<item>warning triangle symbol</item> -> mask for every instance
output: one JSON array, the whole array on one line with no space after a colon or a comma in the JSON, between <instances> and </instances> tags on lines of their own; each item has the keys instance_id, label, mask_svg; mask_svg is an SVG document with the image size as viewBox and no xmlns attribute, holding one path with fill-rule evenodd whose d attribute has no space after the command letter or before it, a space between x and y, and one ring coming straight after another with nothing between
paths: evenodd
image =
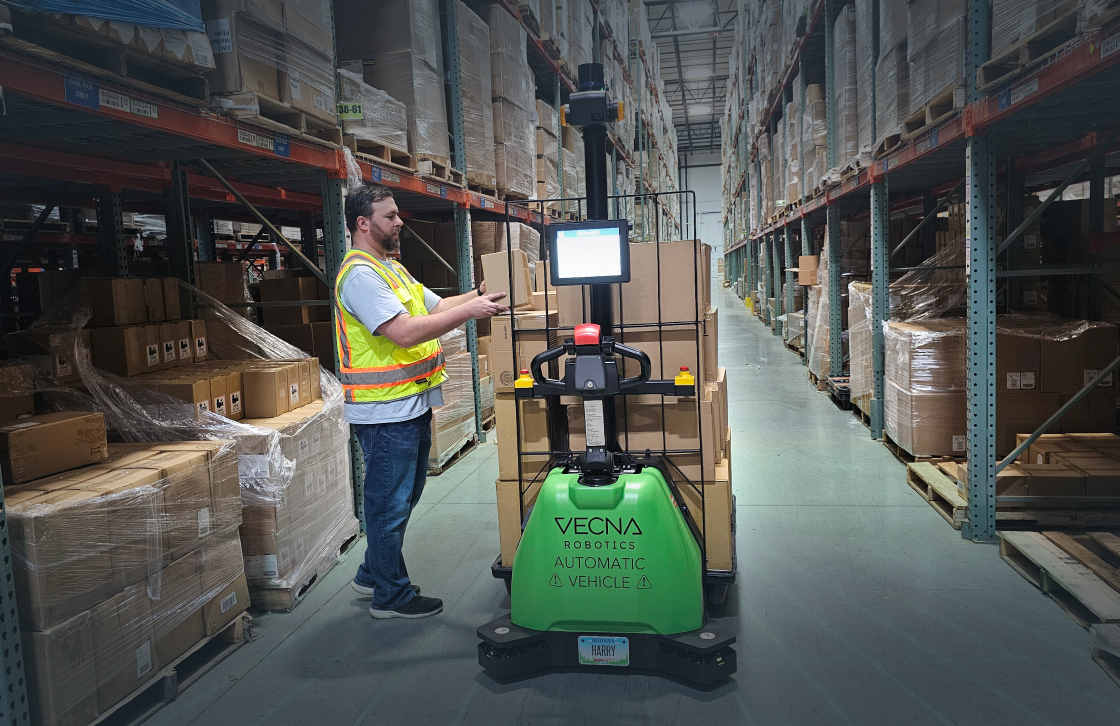
<instances>
[{"instance_id":1,"label":"warning triangle symbol","mask_svg":"<svg viewBox=\"0 0 1120 726\"><path fill-rule=\"evenodd\" d=\"M636 587L641 590L647 589L651 589L652 585L647 576L642 576Z\"/></svg>"},{"instance_id":2,"label":"warning triangle symbol","mask_svg":"<svg viewBox=\"0 0 1120 726\"><path fill-rule=\"evenodd\" d=\"M562 587L562 583L558 575L554 573L550 581L549 580L549 585L553 587Z\"/></svg>"}]
</instances>

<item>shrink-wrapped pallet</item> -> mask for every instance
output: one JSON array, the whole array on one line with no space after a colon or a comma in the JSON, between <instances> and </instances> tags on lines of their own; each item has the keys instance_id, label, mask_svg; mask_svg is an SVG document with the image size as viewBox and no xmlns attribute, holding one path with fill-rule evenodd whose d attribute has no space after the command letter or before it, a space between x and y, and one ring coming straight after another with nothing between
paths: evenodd
<instances>
[{"instance_id":1,"label":"shrink-wrapped pallet","mask_svg":"<svg viewBox=\"0 0 1120 726\"><path fill-rule=\"evenodd\" d=\"M343 130L357 139L386 145L405 152L408 148L408 130L406 106L393 98L383 91L364 83L362 76L346 70L338 70L340 101L351 106L357 104L361 111L351 111L343 119Z\"/></svg>"},{"instance_id":2,"label":"shrink-wrapped pallet","mask_svg":"<svg viewBox=\"0 0 1120 726\"><path fill-rule=\"evenodd\" d=\"M950 109L958 105L954 100L954 92L964 84L966 29L966 5L964 0L914 0L907 7L907 25L910 92L909 115L913 116L934 100L941 106L948 103ZM958 92L959 100L963 103L963 92Z\"/></svg>"},{"instance_id":3,"label":"shrink-wrapped pallet","mask_svg":"<svg viewBox=\"0 0 1120 726\"><path fill-rule=\"evenodd\" d=\"M407 106L408 122L409 152L419 157L449 160L450 152L445 101L443 67L438 3L434 0L386 0L378 6L377 21L371 24L367 8L359 3L337 3L335 11L338 60L363 60L364 82L384 91Z\"/></svg>"},{"instance_id":4,"label":"shrink-wrapped pallet","mask_svg":"<svg viewBox=\"0 0 1120 726\"><path fill-rule=\"evenodd\" d=\"M494 118L491 103L492 93L490 59L490 39L488 25L464 4L460 0L456 0L458 8L458 21L464 131L465 143L466 171L472 182L494 187L496 180L494 139Z\"/></svg>"},{"instance_id":5,"label":"shrink-wrapped pallet","mask_svg":"<svg viewBox=\"0 0 1120 726\"><path fill-rule=\"evenodd\" d=\"M842 9L834 24L834 32L835 62L833 68L834 91L836 115L836 160L839 165L846 165L859 155L859 120L858 116L859 104L857 78L856 9L854 4L849 4Z\"/></svg>"}]
</instances>

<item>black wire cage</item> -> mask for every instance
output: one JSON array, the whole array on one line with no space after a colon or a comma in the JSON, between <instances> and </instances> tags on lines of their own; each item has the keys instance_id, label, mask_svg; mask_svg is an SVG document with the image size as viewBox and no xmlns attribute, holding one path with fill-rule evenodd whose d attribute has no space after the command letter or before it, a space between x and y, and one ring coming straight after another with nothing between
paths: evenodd
<instances>
[{"instance_id":1,"label":"black wire cage","mask_svg":"<svg viewBox=\"0 0 1120 726\"><path fill-rule=\"evenodd\" d=\"M635 214L652 215L654 238L646 241L655 243L656 274L653 279L634 279L629 283L612 284L613 304L617 319L613 326L616 340L624 344L640 332L646 347L653 343L657 348L657 368L652 377L671 380L679 370L666 370L666 334L682 331L694 331L694 361L701 362L706 309L701 309L702 292L711 272L701 269L702 245L695 235L697 228L695 191L685 190L608 196L617 215L627 199L634 202ZM703 374L698 370L695 403L697 448L670 448L669 435L661 426L661 447L632 448L628 413L631 407L625 395L618 398L617 432L621 451L635 460L653 455L663 459L676 487L688 487L700 509L689 508L699 533L708 533L704 475L715 470L714 454L704 445ZM686 241L661 238L660 212L668 196L685 197L691 212L693 308L691 318L664 320L662 296L687 294L687 284L677 289L665 289L660 242ZM545 398L548 413L550 450L526 450L523 444L522 401L515 402L519 515L522 532L532 508L525 505L526 496L555 467L565 465L575 453L570 447L567 410L559 395ZM510 215L511 208L523 207L540 212L541 223L533 225L541 234L539 263L549 261L545 221L547 204L567 206L574 201L578 219L583 220L585 197L565 197L556 199L507 201L505 205L507 265L515 269L509 223L521 221ZM734 505L731 510L732 557L730 570L708 568L706 535L700 537L707 604L721 605L736 577ZM626 319L623 285L648 285L656 287L657 320ZM552 348L574 333L575 325L554 325L550 282L549 275L537 275L543 282L545 323L545 348ZM512 347L512 369L515 373L529 363L521 355L521 338L529 333L540 339L542 327L518 329L516 312L511 308L509 316ZM503 565L500 554L492 566L492 574L511 587L512 567ZM589 286L580 287L582 322L590 322ZM667 401L660 397L661 421L666 421ZM699 480L694 481L685 470L699 472ZM722 446L725 432L714 432L719 438L717 445ZM647 340L655 329L656 341ZM671 271L679 277L682 270Z\"/></svg>"}]
</instances>

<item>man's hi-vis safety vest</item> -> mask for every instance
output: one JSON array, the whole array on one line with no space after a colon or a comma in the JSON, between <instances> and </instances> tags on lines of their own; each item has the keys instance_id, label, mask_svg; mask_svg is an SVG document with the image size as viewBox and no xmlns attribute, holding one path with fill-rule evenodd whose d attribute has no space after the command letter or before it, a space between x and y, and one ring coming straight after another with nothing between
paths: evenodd
<instances>
[{"instance_id":1,"label":"man's hi-vis safety vest","mask_svg":"<svg viewBox=\"0 0 1120 726\"><path fill-rule=\"evenodd\" d=\"M387 402L418 394L443 383L447 378L442 349L437 339L406 348L396 345L386 337L369 330L342 305L342 286L349 273L358 265L370 267L387 283L411 316L427 316L423 286L414 282L404 267L394 261L382 262L368 253L352 249L345 258L337 276L335 289L336 323L336 342L340 363L340 377L346 402Z\"/></svg>"}]
</instances>

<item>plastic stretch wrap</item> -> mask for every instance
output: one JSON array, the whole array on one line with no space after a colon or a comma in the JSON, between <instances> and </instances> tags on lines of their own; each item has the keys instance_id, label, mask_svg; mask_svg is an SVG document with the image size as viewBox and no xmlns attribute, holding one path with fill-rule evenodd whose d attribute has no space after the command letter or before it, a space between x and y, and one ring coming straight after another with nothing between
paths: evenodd
<instances>
[{"instance_id":1,"label":"plastic stretch wrap","mask_svg":"<svg viewBox=\"0 0 1120 726\"><path fill-rule=\"evenodd\" d=\"M901 134L902 125L909 113L910 103L910 68L907 58L907 48L904 42L902 45L883 50L876 66L876 93L875 97L876 129L876 146L889 136Z\"/></svg>"},{"instance_id":2,"label":"plastic stretch wrap","mask_svg":"<svg viewBox=\"0 0 1120 726\"><path fill-rule=\"evenodd\" d=\"M498 4L488 7L487 23L489 30L491 90L493 99L501 98L514 104L527 113L534 109L535 92L526 54L526 32L513 16ZM495 118L495 140L500 142L504 140L498 137L498 124Z\"/></svg>"},{"instance_id":3,"label":"plastic stretch wrap","mask_svg":"<svg viewBox=\"0 0 1120 726\"><path fill-rule=\"evenodd\" d=\"M838 163L844 165L859 154L859 122L858 113L859 103L857 81L857 73L856 12L854 4L849 4L841 12L834 25L834 39L835 55L834 72L837 141L836 150Z\"/></svg>"},{"instance_id":4,"label":"plastic stretch wrap","mask_svg":"<svg viewBox=\"0 0 1120 726\"><path fill-rule=\"evenodd\" d=\"M348 448L349 428L344 419L341 385L328 371L313 369L303 352L258 327L199 290L176 281L180 305L205 317L209 360L172 369L183 374L201 370L241 376L247 411L252 403L258 372L273 371L262 377L273 382L257 400L273 400L283 392L286 412L271 418L231 420L153 387L152 375L122 378L92 366L90 350L79 331L92 316L90 302L80 285L19 336L48 345L55 354L72 361L81 383L63 387L48 379L39 382L37 391L46 405L56 410L89 410L103 412L109 432L127 442L167 446L168 441L232 441L245 523L241 526L249 579L261 587L284 588L303 581L357 526L353 513ZM298 385L289 384L287 375L298 376ZM322 400L314 400L317 382ZM283 371L284 386L277 384ZM305 388L302 370L308 372Z\"/></svg>"},{"instance_id":5,"label":"plastic stretch wrap","mask_svg":"<svg viewBox=\"0 0 1120 726\"><path fill-rule=\"evenodd\" d=\"M530 112L506 98L497 98L492 103L495 142L494 146L498 186L501 190L521 195L527 198L534 197L536 188L535 149L536 144L535 129L530 120Z\"/></svg>"},{"instance_id":6,"label":"plastic stretch wrap","mask_svg":"<svg viewBox=\"0 0 1120 726\"><path fill-rule=\"evenodd\" d=\"M348 118L343 120L344 132L362 140L385 144L400 150L408 150L408 128L406 108L404 104L397 101L386 93L363 82L362 78L356 74L345 70L339 70L340 100L345 103L357 103L361 105L362 118Z\"/></svg>"},{"instance_id":7,"label":"plastic stretch wrap","mask_svg":"<svg viewBox=\"0 0 1120 726\"><path fill-rule=\"evenodd\" d=\"M1102 22L1106 22L1112 19L1109 12L1116 9L1115 0L1084 0L1080 13L1080 20L1083 29L1093 29L1100 26Z\"/></svg>"},{"instance_id":8,"label":"plastic stretch wrap","mask_svg":"<svg viewBox=\"0 0 1120 726\"><path fill-rule=\"evenodd\" d=\"M444 405L433 409L432 428L433 438L429 458L430 465L440 465L476 435L474 414L475 404L471 356L468 351L445 357L448 379L442 386Z\"/></svg>"},{"instance_id":9,"label":"plastic stretch wrap","mask_svg":"<svg viewBox=\"0 0 1120 726\"><path fill-rule=\"evenodd\" d=\"M476 256L507 250L507 233L506 224L501 222L484 222L474 221L471 226L473 249ZM509 224L508 240L512 249L524 251L531 266L539 260L540 240L540 233L529 225L517 222Z\"/></svg>"},{"instance_id":10,"label":"plastic stretch wrap","mask_svg":"<svg viewBox=\"0 0 1120 726\"><path fill-rule=\"evenodd\" d=\"M908 51L910 84L909 113L913 115L942 94L964 83L965 33L965 6L963 0L918 0L908 5Z\"/></svg>"},{"instance_id":11,"label":"plastic stretch wrap","mask_svg":"<svg viewBox=\"0 0 1120 726\"><path fill-rule=\"evenodd\" d=\"M853 282L848 285L849 294L848 299L850 370L849 383L850 397L853 401L871 394L874 388L872 354L872 289L869 283Z\"/></svg>"},{"instance_id":12,"label":"plastic stretch wrap","mask_svg":"<svg viewBox=\"0 0 1120 726\"><path fill-rule=\"evenodd\" d=\"M407 106L410 151L413 155L450 159L439 21L438 0L384 0L378 3L377 22L370 24L367 11L352 19L342 14L336 20L339 59L374 60L364 66L364 81L384 91Z\"/></svg>"},{"instance_id":13,"label":"plastic stretch wrap","mask_svg":"<svg viewBox=\"0 0 1120 726\"><path fill-rule=\"evenodd\" d=\"M461 78L462 88L466 164L467 172L483 176L492 181L496 176L494 145L494 117L491 105L492 91L491 81L489 29L485 22L465 5L457 0Z\"/></svg>"},{"instance_id":14,"label":"plastic stretch wrap","mask_svg":"<svg viewBox=\"0 0 1120 726\"><path fill-rule=\"evenodd\" d=\"M874 79L875 63L874 13L877 0L855 0L856 84L859 90L857 106L858 130L857 136L858 150L860 154L872 151L874 141L872 132L873 120L875 112L873 95L870 91Z\"/></svg>"},{"instance_id":15,"label":"plastic stretch wrap","mask_svg":"<svg viewBox=\"0 0 1120 726\"><path fill-rule=\"evenodd\" d=\"M992 0L992 29L991 54L994 59L1014 45L1055 19L1055 10L1064 5L1069 5L1068 0ZM1090 0L1083 11L1086 16L1090 14L1089 6L1095 3Z\"/></svg>"},{"instance_id":16,"label":"plastic stretch wrap","mask_svg":"<svg viewBox=\"0 0 1120 726\"><path fill-rule=\"evenodd\" d=\"M203 32L204 28L199 0L9 0L16 7L36 12L65 14L99 18L157 28L169 28Z\"/></svg>"},{"instance_id":17,"label":"plastic stretch wrap","mask_svg":"<svg viewBox=\"0 0 1120 726\"><path fill-rule=\"evenodd\" d=\"M812 84L806 87L806 104L803 114L803 134L806 145L806 151L813 147L820 148L827 148L827 127L826 110L824 98L824 86L817 84Z\"/></svg>"},{"instance_id":18,"label":"plastic stretch wrap","mask_svg":"<svg viewBox=\"0 0 1120 726\"><path fill-rule=\"evenodd\" d=\"M818 285L810 287L806 310L805 324L808 365L810 371L819 378L823 378L830 374L830 328L829 313L830 297L828 287L829 274L828 251L828 242L827 238L821 252L818 273Z\"/></svg>"}]
</instances>

